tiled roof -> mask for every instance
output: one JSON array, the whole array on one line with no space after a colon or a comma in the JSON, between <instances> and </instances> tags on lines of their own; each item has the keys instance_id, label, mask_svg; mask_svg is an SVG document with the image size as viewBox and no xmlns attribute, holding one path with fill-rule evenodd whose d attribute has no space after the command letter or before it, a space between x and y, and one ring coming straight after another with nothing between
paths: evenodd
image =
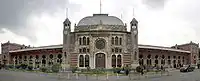
<instances>
[{"instance_id":1,"label":"tiled roof","mask_svg":"<svg viewBox=\"0 0 200 81\"><path fill-rule=\"evenodd\" d=\"M158 46L146 45L139 45L138 48L141 48L152 49L165 50L172 51L181 52L190 53L190 51L187 51L173 48L167 47Z\"/></svg>"},{"instance_id":2,"label":"tiled roof","mask_svg":"<svg viewBox=\"0 0 200 81\"><path fill-rule=\"evenodd\" d=\"M28 51L34 50L45 49L49 49L62 48L63 47L61 43L60 45L56 45L44 46L36 47L23 49L11 51L9 51L10 53L15 52Z\"/></svg>"},{"instance_id":3,"label":"tiled roof","mask_svg":"<svg viewBox=\"0 0 200 81\"><path fill-rule=\"evenodd\" d=\"M158 46L146 45L139 45L138 48L151 49L163 50L167 50L172 51L181 52L190 53L190 51L187 51L173 48L167 47ZM60 45L55 45L45 46L37 47L22 49L13 51L9 51L10 53L15 52L28 51L34 50L45 49L49 49L62 48L63 47L61 43Z\"/></svg>"}]
</instances>

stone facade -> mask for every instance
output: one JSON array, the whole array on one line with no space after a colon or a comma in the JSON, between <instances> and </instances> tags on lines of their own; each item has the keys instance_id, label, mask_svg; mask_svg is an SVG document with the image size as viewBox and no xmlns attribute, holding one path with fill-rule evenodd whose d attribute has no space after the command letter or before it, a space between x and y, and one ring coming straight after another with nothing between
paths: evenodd
<instances>
[{"instance_id":1,"label":"stone facade","mask_svg":"<svg viewBox=\"0 0 200 81\"><path fill-rule=\"evenodd\" d=\"M67 17L63 24L63 45L55 45L36 47L28 47L23 45L8 43L2 44L2 50L3 54L0 55L0 64L11 64L15 65L22 64L26 64L35 68L44 67L51 67L53 64L58 63L62 64L63 69L67 69L71 67L78 67L84 69L88 67L93 68L91 69L98 68L105 68L109 69L115 67L119 67L130 66L134 68L139 65L146 65L153 66L157 65L160 66L164 66L174 68L182 66L180 65L194 64L194 65L198 63L199 51L199 45L192 42L187 44L177 45L170 47L157 46L143 45L138 45L138 22L134 17L130 23L130 33L127 29L127 25L123 23L120 19L114 16L108 16L108 14L94 14L93 16L89 16L82 19L80 21L77 25L74 26L74 32L71 32L71 22Z\"/></svg>"}]
</instances>

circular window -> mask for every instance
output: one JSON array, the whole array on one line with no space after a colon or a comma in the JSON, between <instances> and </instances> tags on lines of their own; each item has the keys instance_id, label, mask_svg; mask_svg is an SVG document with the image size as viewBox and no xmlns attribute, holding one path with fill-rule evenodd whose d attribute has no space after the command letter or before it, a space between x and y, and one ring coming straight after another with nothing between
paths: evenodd
<instances>
[{"instance_id":1,"label":"circular window","mask_svg":"<svg viewBox=\"0 0 200 81\"><path fill-rule=\"evenodd\" d=\"M102 39L97 39L95 44L97 49L104 49L105 47L105 43L106 41L105 40L101 38Z\"/></svg>"}]
</instances>

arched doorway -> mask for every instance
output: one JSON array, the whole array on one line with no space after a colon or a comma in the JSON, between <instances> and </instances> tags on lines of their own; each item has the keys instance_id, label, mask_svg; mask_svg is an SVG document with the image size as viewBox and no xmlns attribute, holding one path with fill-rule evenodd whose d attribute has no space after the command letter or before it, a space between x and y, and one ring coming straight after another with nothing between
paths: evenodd
<instances>
[{"instance_id":1,"label":"arched doorway","mask_svg":"<svg viewBox=\"0 0 200 81\"><path fill-rule=\"evenodd\" d=\"M97 53L96 56L95 60L96 58L95 63L96 68L105 68L105 54L103 53Z\"/></svg>"}]
</instances>

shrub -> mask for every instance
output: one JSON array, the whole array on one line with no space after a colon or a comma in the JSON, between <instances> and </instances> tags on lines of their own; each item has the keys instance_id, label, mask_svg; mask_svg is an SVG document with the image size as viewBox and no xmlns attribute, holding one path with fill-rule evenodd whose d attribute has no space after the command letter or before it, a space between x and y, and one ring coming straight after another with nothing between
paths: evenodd
<instances>
[{"instance_id":1,"label":"shrub","mask_svg":"<svg viewBox=\"0 0 200 81\"><path fill-rule=\"evenodd\" d=\"M33 70L33 66L28 66L28 70Z\"/></svg>"},{"instance_id":2,"label":"shrub","mask_svg":"<svg viewBox=\"0 0 200 81\"><path fill-rule=\"evenodd\" d=\"M78 67L72 67L72 73L75 73L78 69Z\"/></svg>"},{"instance_id":3,"label":"shrub","mask_svg":"<svg viewBox=\"0 0 200 81\"><path fill-rule=\"evenodd\" d=\"M52 71L57 73L57 71L58 73L61 68L61 65L59 64L54 64L52 67Z\"/></svg>"},{"instance_id":4,"label":"shrub","mask_svg":"<svg viewBox=\"0 0 200 81\"><path fill-rule=\"evenodd\" d=\"M28 65L24 64L21 64L21 68L24 69L26 69Z\"/></svg>"},{"instance_id":5,"label":"shrub","mask_svg":"<svg viewBox=\"0 0 200 81\"><path fill-rule=\"evenodd\" d=\"M19 65L15 65L15 68L19 69L21 66Z\"/></svg>"},{"instance_id":6,"label":"shrub","mask_svg":"<svg viewBox=\"0 0 200 81\"><path fill-rule=\"evenodd\" d=\"M123 69L119 68L113 68L113 72L116 73L121 73L119 72Z\"/></svg>"},{"instance_id":7,"label":"shrub","mask_svg":"<svg viewBox=\"0 0 200 81\"><path fill-rule=\"evenodd\" d=\"M89 67L87 67L87 71L90 71L92 69Z\"/></svg>"},{"instance_id":8,"label":"shrub","mask_svg":"<svg viewBox=\"0 0 200 81\"><path fill-rule=\"evenodd\" d=\"M39 69L43 72L46 72L47 70L47 68L46 67L42 67Z\"/></svg>"},{"instance_id":9,"label":"shrub","mask_svg":"<svg viewBox=\"0 0 200 81\"><path fill-rule=\"evenodd\" d=\"M13 67L14 69L14 65L8 65L8 67L12 69Z\"/></svg>"},{"instance_id":10,"label":"shrub","mask_svg":"<svg viewBox=\"0 0 200 81\"><path fill-rule=\"evenodd\" d=\"M140 71L141 73L143 69L142 66L137 66L136 69L136 71L140 73Z\"/></svg>"}]
</instances>

